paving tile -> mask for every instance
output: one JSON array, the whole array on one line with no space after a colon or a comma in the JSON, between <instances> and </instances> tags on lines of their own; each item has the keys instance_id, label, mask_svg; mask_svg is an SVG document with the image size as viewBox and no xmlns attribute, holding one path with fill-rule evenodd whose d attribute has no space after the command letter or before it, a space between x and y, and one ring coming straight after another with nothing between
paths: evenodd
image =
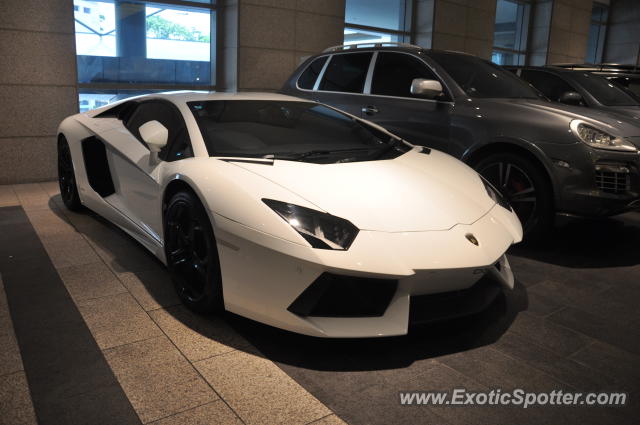
<instances>
[{"instance_id":1,"label":"paving tile","mask_svg":"<svg viewBox=\"0 0 640 425\"><path fill-rule=\"evenodd\" d=\"M116 276L100 259L98 262L76 266L62 267L57 270L67 289L72 298L77 301L114 295L127 292L127 290Z\"/></svg>"},{"instance_id":2,"label":"paving tile","mask_svg":"<svg viewBox=\"0 0 640 425\"><path fill-rule=\"evenodd\" d=\"M200 316L192 312L182 305L178 305L170 308L152 311L149 314L156 323L188 359L193 362L229 352L239 348L251 348L251 344L234 330L222 318Z\"/></svg>"},{"instance_id":3,"label":"paving tile","mask_svg":"<svg viewBox=\"0 0 640 425\"><path fill-rule=\"evenodd\" d=\"M273 363L257 354L241 351L234 351L194 363L196 367L219 394L241 418L247 424L305 424L328 415L332 413L327 408Z\"/></svg>"},{"instance_id":4,"label":"paving tile","mask_svg":"<svg viewBox=\"0 0 640 425\"><path fill-rule=\"evenodd\" d=\"M528 291L527 296L528 301L527 312L536 316L545 317L560 310L566 306L560 302L555 298L546 295L546 294ZM532 288L535 288L537 285Z\"/></svg>"},{"instance_id":5,"label":"paving tile","mask_svg":"<svg viewBox=\"0 0 640 425\"><path fill-rule=\"evenodd\" d=\"M14 191L12 186L8 185L0 185L0 207L13 206L19 205L19 201Z\"/></svg>"},{"instance_id":6,"label":"paving tile","mask_svg":"<svg viewBox=\"0 0 640 425\"><path fill-rule=\"evenodd\" d=\"M573 354L570 358L575 361L599 371L622 382L633 382L640 385L640 356L599 341L597 341L592 344Z\"/></svg>"},{"instance_id":7,"label":"paving tile","mask_svg":"<svg viewBox=\"0 0 640 425\"><path fill-rule=\"evenodd\" d=\"M31 183L27 184L23 184L13 185L13 189L18 197L20 204L25 211L32 210L57 208L57 207L50 197L38 183Z\"/></svg>"},{"instance_id":8,"label":"paving tile","mask_svg":"<svg viewBox=\"0 0 640 425\"><path fill-rule=\"evenodd\" d=\"M100 258L84 238L78 232L63 236L52 236L41 239L43 245L47 252L49 257L55 268L59 268L89 264L99 262Z\"/></svg>"},{"instance_id":9,"label":"paving tile","mask_svg":"<svg viewBox=\"0 0 640 425\"><path fill-rule=\"evenodd\" d=\"M10 374L24 369L18 344L16 338L3 284L0 275L0 376Z\"/></svg>"},{"instance_id":10,"label":"paving tile","mask_svg":"<svg viewBox=\"0 0 640 425\"><path fill-rule=\"evenodd\" d=\"M516 334L508 332L496 343L491 347L511 357L522 360L532 367L545 373L560 382L582 391L592 390L597 391L615 387L615 380L593 369L568 358L561 356L550 350L531 343L528 339ZM527 381L523 381L523 387Z\"/></svg>"},{"instance_id":11,"label":"paving tile","mask_svg":"<svg viewBox=\"0 0 640 425\"><path fill-rule=\"evenodd\" d=\"M0 424L13 425L37 425L37 422L30 395L27 380L24 372L20 371L9 375L0 376Z\"/></svg>"},{"instance_id":12,"label":"paving tile","mask_svg":"<svg viewBox=\"0 0 640 425\"><path fill-rule=\"evenodd\" d=\"M217 395L192 366L165 336L160 337L108 349L104 351L105 357L130 401L143 423L147 423L220 399Z\"/></svg>"},{"instance_id":13,"label":"paving tile","mask_svg":"<svg viewBox=\"0 0 640 425\"><path fill-rule=\"evenodd\" d=\"M58 210L54 211L47 209L27 210L26 213L32 225L41 239L47 239L59 237L74 237L78 236L76 230L69 222L62 212Z\"/></svg>"},{"instance_id":14,"label":"paving tile","mask_svg":"<svg viewBox=\"0 0 640 425\"><path fill-rule=\"evenodd\" d=\"M219 425L242 425L242 423L235 413L221 400L219 400L182 412L178 413L172 416L153 422L153 425L210 425L214 424Z\"/></svg>"},{"instance_id":15,"label":"paving tile","mask_svg":"<svg viewBox=\"0 0 640 425\"><path fill-rule=\"evenodd\" d=\"M108 348L143 340L162 335L161 331L154 323L129 293L124 293L106 297L77 301L77 306L99 347L104 350Z\"/></svg>"},{"instance_id":16,"label":"paving tile","mask_svg":"<svg viewBox=\"0 0 640 425\"><path fill-rule=\"evenodd\" d=\"M176 292L168 271L164 269L147 271L119 273L118 277L122 283L136 299L144 309L148 311L179 304L182 303Z\"/></svg>"},{"instance_id":17,"label":"paving tile","mask_svg":"<svg viewBox=\"0 0 640 425\"><path fill-rule=\"evenodd\" d=\"M605 342L636 354L640 354L640 329L636 326L628 326L575 308L567 308L549 316L549 320L575 330L591 337Z\"/></svg>"},{"instance_id":18,"label":"paving tile","mask_svg":"<svg viewBox=\"0 0 640 425\"><path fill-rule=\"evenodd\" d=\"M543 318L530 314L526 312L522 312L516 317L509 330L514 333L524 336L528 340L553 351L563 356L571 354L590 343L591 339L579 333Z\"/></svg>"},{"instance_id":19,"label":"paving tile","mask_svg":"<svg viewBox=\"0 0 640 425\"><path fill-rule=\"evenodd\" d=\"M528 364L523 360L508 356L501 352L490 347L483 347L438 358L438 361L470 377L489 388L500 388L504 390L511 390L520 388L530 391L538 392L551 391L559 389L570 389L570 388Z\"/></svg>"},{"instance_id":20,"label":"paving tile","mask_svg":"<svg viewBox=\"0 0 640 425\"><path fill-rule=\"evenodd\" d=\"M311 423L308 425L347 425L346 422L345 422L336 415L332 414L330 415L318 420Z\"/></svg>"},{"instance_id":21,"label":"paving tile","mask_svg":"<svg viewBox=\"0 0 640 425\"><path fill-rule=\"evenodd\" d=\"M104 224L101 226L94 226L90 228L82 230L92 246L103 260L114 272L118 273L135 272L153 270L162 270L163 266L155 257L136 241L121 230L112 225Z\"/></svg>"}]
</instances>

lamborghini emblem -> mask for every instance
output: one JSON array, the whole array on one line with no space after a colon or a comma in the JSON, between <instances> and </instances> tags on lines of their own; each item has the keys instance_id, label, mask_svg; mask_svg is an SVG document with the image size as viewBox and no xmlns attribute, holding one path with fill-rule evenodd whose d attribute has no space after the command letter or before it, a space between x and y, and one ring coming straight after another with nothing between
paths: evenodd
<instances>
[{"instance_id":1,"label":"lamborghini emblem","mask_svg":"<svg viewBox=\"0 0 640 425\"><path fill-rule=\"evenodd\" d=\"M473 244L477 246L479 246L479 242L476 237L472 234L465 234L466 238Z\"/></svg>"}]
</instances>

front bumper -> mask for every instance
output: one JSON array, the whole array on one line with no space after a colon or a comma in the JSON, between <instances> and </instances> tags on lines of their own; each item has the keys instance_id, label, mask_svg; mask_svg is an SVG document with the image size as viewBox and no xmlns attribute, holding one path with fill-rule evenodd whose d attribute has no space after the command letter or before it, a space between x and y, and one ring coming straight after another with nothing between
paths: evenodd
<instances>
[{"instance_id":1,"label":"front bumper","mask_svg":"<svg viewBox=\"0 0 640 425\"><path fill-rule=\"evenodd\" d=\"M609 216L640 208L640 154L594 149L580 142L572 144L537 143L538 147L543 151L550 160L548 167L552 173L556 206L558 212L587 217L600 217Z\"/></svg>"},{"instance_id":2,"label":"front bumper","mask_svg":"<svg viewBox=\"0 0 640 425\"><path fill-rule=\"evenodd\" d=\"M499 207L495 207L475 223L467 225L459 224L445 231L388 233L362 230L348 251L317 250L266 235L219 216L213 217L222 273L226 310L273 326L308 335L323 337L375 337L407 334L412 302L414 312L421 298L426 295L463 292L473 287L483 277L496 282L503 288L513 288L514 280L505 252L511 244L520 240L521 228L512 214ZM479 242L478 246L471 243L465 236L472 232ZM379 283L381 290L366 290ZM463 315L474 313L476 308L472 308Z\"/></svg>"}]
</instances>

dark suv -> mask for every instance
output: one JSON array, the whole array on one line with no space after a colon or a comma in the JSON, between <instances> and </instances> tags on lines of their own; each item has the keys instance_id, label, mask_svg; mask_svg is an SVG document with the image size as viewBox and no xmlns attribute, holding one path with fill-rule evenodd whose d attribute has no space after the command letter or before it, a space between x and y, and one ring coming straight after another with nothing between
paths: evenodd
<instances>
[{"instance_id":1,"label":"dark suv","mask_svg":"<svg viewBox=\"0 0 640 425\"><path fill-rule=\"evenodd\" d=\"M640 126L629 120L600 111L553 103L512 73L490 62L468 54L424 49L417 46L377 44L373 46L338 46L311 57L298 68L282 88L282 92L328 104L381 125L411 142L441 150L461 159L474 167L504 193L519 216L528 235L551 225L555 212L587 216L605 216L640 208Z\"/></svg>"},{"instance_id":2,"label":"dark suv","mask_svg":"<svg viewBox=\"0 0 640 425\"><path fill-rule=\"evenodd\" d=\"M624 87L599 75L587 71L566 69L557 67L506 67L545 95L550 100L576 106L580 106L603 110L624 115L630 118L640 119L640 98Z\"/></svg>"}]
</instances>

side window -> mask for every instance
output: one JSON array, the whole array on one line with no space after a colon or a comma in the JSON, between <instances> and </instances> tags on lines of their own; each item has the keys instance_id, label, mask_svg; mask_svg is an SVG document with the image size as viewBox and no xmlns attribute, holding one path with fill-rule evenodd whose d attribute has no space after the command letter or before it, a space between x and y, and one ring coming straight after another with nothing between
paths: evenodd
<instances>
[{"instance_id":1,"label":"side window","mask_svg":"<svg viewBox=\"0 0 640 425\"><path fill-rule=\"evenodd\" d=\"M423 62L416 58L407 54L384 52L380 52L377 57L372 82L371 93L375 95L383 95L401 97L412 97L410 90L413 79L417 78L439 80L433 72Z\"/></svg>"},{"instance_id":2,"label":"side window","mask_svg":"<svg viewBox=\"0 0 640 425\"><path fill-rule=\"evenodd\" d=\"M550 99L557 102L564 93L571 91L576 91L575 89L561 78L555 75L542 71L523 70L521 74L521 78L528 82Z\"/></svg>"},{"instance_id":3,"label":"side window","mask_svg":"<svg viewBox=\"0 0 640 425\"><path fill-rule=\"evenodd\" d=\"M372 53L356 53L336 54L332 56L319 87L320 90L327 91L335 91L353 93L361 93L363 90L367 73L372 55Z\"/></svg>"},{"instance_id":4,"label":"side window","mask_svg":"<svg viewBox=\"0 0 640 425\"><path fill-rule=\"evenodd\" d=\"M144 143L139 133L139 127L145 123L152 120L156 120L168 129L169 134L167 144L159 153L159 157L166 161L172 161L193 156L191 145L184 122L179 112L173 107L165 102L157 101L148 101L140 104L125 123L126 128L141 142Z\"/></svg>"},{"instance_id":5,"label":"side window","mask_svg":"<svg viewBox=\"0 0 640 425\"><path fill-rule=\"evenodd\" d=\"M312 90L321 71L329 56L327 56L315 59L306 69L301 75L298 80L298 84L299 88L303 89Z\"/></svg>"}]
</instances>

